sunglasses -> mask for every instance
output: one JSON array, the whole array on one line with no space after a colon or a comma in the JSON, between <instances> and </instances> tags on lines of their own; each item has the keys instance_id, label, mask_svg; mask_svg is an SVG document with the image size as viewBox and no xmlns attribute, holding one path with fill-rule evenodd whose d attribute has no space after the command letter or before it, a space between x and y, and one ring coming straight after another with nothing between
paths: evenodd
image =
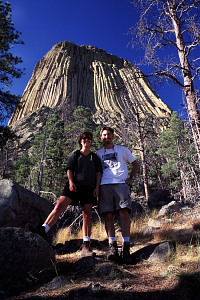
<instances>
[{"instance_id":1,"label":"sunglasses","mask_svg":"<svg viewBox=\"0 0 200 300\"><path fill-rule=\"evenodd\" d=\"M92 140L92 138L90 137L82 137L83 140L89 139L87 140Z\"/></svg>"}]
</instances>

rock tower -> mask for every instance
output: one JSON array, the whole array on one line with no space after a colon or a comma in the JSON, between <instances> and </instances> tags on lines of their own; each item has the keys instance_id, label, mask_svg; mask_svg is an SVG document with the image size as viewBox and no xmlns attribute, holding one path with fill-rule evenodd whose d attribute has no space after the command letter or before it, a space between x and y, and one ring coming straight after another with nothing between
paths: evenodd
<instances>
[{"instance_id":1,"label":"rock tower","mask_svg":"<svg viewBox=\"0 0 200 300\"><path fill-rule=\"evenodd\" d=\"M98 121L105 112L112 118L118 114L123 118L125 111L129 108L134 111L136 102L144 116L147 112L157 117L169 117L171 113L171 109L165 104L152 88L148 80L144 78L142 72L131 63L124 59L108 53L93 46L85 46L77 45L72 42L64 42L57 43L37 64L32 76L23 94L20 107L13 115L9 123L11 125L37 111L42 107L48 107L53 108L63 103L67 103L90 108Z\"/></svg>"}]
</instances>

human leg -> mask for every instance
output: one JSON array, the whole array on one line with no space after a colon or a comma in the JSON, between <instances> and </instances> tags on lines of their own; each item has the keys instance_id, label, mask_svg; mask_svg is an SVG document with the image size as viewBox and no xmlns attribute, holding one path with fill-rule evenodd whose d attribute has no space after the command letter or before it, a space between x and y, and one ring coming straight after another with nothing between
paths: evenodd
<instances>
[{"instance_id":1,"label":"human leg","mask_svg":"<svg viewBox=\"0 0 200 300\"><path fill-rule=\"evenodd\" d=\"M131 263L130 248L130 216L131 206L130 187L126 184L119 184L115 186L115 193L116 191L115 198L115 203L116 207L118 210L119 214L121 231L122 235L123 241L121 256L122 262L128 264L126 263Z\"/></svg>"},{"instance_id":2,"label":"human leg","mask_svg":"<svg viewBox=\"0 0 200 300\"><path fill-rule=\"evenodd\" d=\"M47 233L50 229L57 221L61 214L62 213L66 210L68 206L72 201L71 199L65 196L61 196L57 204L48 216L44 223L41 225L33 226L35 225L27 224L26 229L34 233L36 233L43 237L45 240L49 241L47 234Z\"/></svg>"},{"instance_id":3,"label":"human leg","mask_svg":"<svg viewBox=\"0 0 200 300\"><path fill-rule=\"evenodd\" d=\"M113 212L106 212L105 214L104 212L105 227L107 234L108 238L115 237L115 228L114 223L115 213Z\"/></svg>"},{"instance_id":4,"label":"human leg","mask_svg":"<svg viewBox=\"0 0 200 300\"><path fill-rule=\"evenodd\" d=\"M43 225L45 228L45 225L48 225L46 232L47 232L49 227L49 229L54 225L55 225L61 214L67 209L68 205L72 203L72 200L66 196L60 196L58 203L56 205L45 221Z\"/></svg>"},{"instance_id":5,"label":"human leg","mask_svg":"<svg viewBox=\"0 0 200 300\"><path fill-rule=\"evenodd\" d=\"M81 198L80 203L83 208L82 212L83 218L83 224L82 228L83 236L83 240L81 256L83 257L90 256L95 256L96 254L91 250L90 245L90 240L92 224L92 209L97 203L97 199L94 195L94 188L86 186L81 186L78 190L79 200Z\"/></svg>"},{"instance_id":6,"label":"human leg","mask_svg":"<svg viewBox=\"0 0 200 300\"><path fill-rule=\"evenodd\" d=\"M121 228L122 236L123 238L126 237L126 240L127 242L130 241L130 210L126 208L121 208L123 209L119 209L120 224ZM129 241L128 239L129 237Z\"/></svg>"},{"instance_id":7,"label":"human leg","mask_svg":"<svg viewBox=\"0 0 200 300\"><path fill-rule=\"evenodd\" d=\"M121 255L122 262L126 264L130 264L132 260L130 254L130 212L128 209L124 208L119 210L120 221L121 229L123 240L122 250Z\"/></svg>"},{"instance_id":8,"label":"human leg","mask_svg":"<svg viewBox=\"0 0 200 300\"><path fill-rule=\"evenodd\" d=\"M105 224L105 228L107 233L109 245L109 251L107 256L108 260L118 262L119 260L118 248L115 233L115 228L114 223L115 213L113 212L108 212L104 214Z\"/></svg>"},{"instance_id":9,"label":"human leg","mask_svg":"<svg viewBox=\"0 0 200 300\"><path fill-rule=\"evenodd\" d=\"M93 205L91 204L85 204L83 207L82 216L83 214L83 224L82 228L83 234L83 238L86 237L90 237L91 235L92 219L92 209Z\"/></svg>"},{"instance_id":10,"label":"human leg","mask_svg":"<svg viewBox=\"0 0 200 300\"><path fill-rule=\"evenodd\" d=\"M90 245L90 241L92 222L92 209L93 205L91 204L85 204L83 207L82 216L83 214L83 224L82 228L83 234L83 240L81 256L84 257L93 256L97 255L91 250Z\"/></svg>"}]
</instances>

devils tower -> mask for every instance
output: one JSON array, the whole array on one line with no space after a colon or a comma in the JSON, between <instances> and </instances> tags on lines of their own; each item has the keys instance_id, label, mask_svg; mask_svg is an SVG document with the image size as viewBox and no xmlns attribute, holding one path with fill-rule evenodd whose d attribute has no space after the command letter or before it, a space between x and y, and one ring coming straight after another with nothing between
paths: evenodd
<instances>
[{"instance_id":1,"label":"devils tower","mask_svg":"<svg viewBox=\"0 0 200 300\"><path fill-rule=\"evenodd\" d=\"M142 114L150 113L155 117L169 117L171 113L171 109L165 104L152 88L148 80L145 79L141 71L128 61L124 59L108 53L104 50L91 46L85 46L77 45L72 42L65 42L57 43L37 64L32 76L25 90L21 99L20 106L13 115L9 123L11 125L31 114L36 112L42 107L48 107L53 108L63 103L73 104L79 106L89 107L93 113L99 118L106 112L109 116L118 115L123 116L128 106L132 104L130 109L134 110L135 100L136 98Z\"/></svg>"}]
</instances>

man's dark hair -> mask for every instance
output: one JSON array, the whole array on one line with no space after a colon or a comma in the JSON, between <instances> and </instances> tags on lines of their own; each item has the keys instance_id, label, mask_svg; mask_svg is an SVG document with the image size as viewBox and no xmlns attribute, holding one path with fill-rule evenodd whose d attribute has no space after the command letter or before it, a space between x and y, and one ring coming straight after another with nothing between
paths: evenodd
<instances>
[{"instance_id":1,"label":"man's dark hair","mask_svg":"<svg viewBox=\"0 0 200 300\"><path fill-rule=\"evenodd\" d=\"M113 135L114 133L114 129L110 127L106 126L105 126L101 129L100 133L101 135L103 131L106 130L110 131Z\"/></svg>"}]
</instances>

